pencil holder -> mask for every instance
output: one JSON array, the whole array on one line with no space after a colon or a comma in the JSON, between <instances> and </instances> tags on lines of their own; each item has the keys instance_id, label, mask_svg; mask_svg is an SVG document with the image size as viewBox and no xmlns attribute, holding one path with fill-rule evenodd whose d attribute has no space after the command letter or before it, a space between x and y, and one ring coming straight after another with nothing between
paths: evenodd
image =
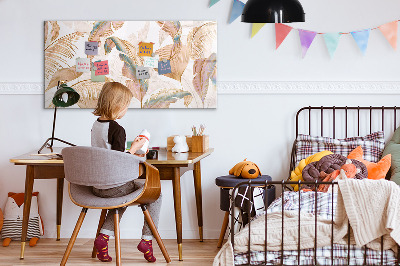
<instances>
[{"instance_id":1,"label":"pencil holder","mask_svg":"<svg viewBox=\"0 0 400 266\"><path fill-rule=\"evenodd\" d=\"M207 135L204 135L200 136L192 136L192 152L204 152L208 150L209 148L209 136Z\"/></svg>"}]
</instances>

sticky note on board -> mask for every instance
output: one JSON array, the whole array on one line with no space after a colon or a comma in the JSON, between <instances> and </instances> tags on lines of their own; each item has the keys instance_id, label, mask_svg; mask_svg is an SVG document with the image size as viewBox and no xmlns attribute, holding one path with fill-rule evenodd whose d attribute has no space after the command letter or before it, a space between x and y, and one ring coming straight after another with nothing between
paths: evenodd
<instances>
[{"instance_id":1,"label":"sticky note on board","mask_svg":"<svg viewBox=\"0 0 400 266\"><path fill-rule=\"evenodd\" d=\"M137 66L136 69L136 78L139 79L149 79L150 77L149 68L145 67Z\"/></svg>"},{"instance_id":2,"label":"sticky note on board","mask_svg":"<svg viewBox=\"0 0 400 266\"><path fill-rule=\"evenodd\" d=\"M108 59L104 61L98 61L94 62L94 66L96 67L95 73L96 77L98 75L108 75L109 73Z\"/></svg>"},{"instance_id":3,"label":"sticky note on board","mask_svg":"<svg viewBox=\"0 0 400 266\"><path fill-rule=\"evenodd\" d=\"M95 70L91 70L91 81L94 82L105 82L105 75L97 75L96 77L95 72Z\"/></svg>"},{"instance_id":4,"label":"sticky note on board","mask_svg":"<svg viewBox=\"0 0 400 266\"><path fill-rule=\"evenodd\" d=\"M172 71L171 72L171 67L170 60L163 60L158 62L158 72L160 75L165 74L171 73Z\"/></svg>"},{"instance_id":5,"label":"sticky note on board","mask_svg":"<svg viewBox=\"0 0 400 266\"><path fill-rule=\"evenodd\" d=\"M77 58L76 61L76 72L90 72L90 59L88 58Z\"/></svg>"},{"instance_id":6,"label":"sticky note on board","mask_svg":"<svg viewBox=\"0 0 400 266\"><path fill-rule=\"evenodd\" d=\"M98 55L98 42L85 42L85 54L90 55Z\"/></svg>"},{"instance_id":7,"label":"sticky note on board","mask_svg":"<svg viewBox=\"0 0 400 266\"><path fill-rule=\"evenodd\" d=\"M144 67L157 68L158 68L159 55L158 57L158 55L155 57L144 57Z\"/></svg>"},{"instance_id":8,"label":"sticky note on board","mask_svg":"<svg viewBox=\"0 0 400 266\"><path fill-rule=\"evenodd\" d=\"M140 42L139 45L139 56L152 56L153 52L153 47L154 43L149 42L151 43Z\"/></svg>"}]
</instances>

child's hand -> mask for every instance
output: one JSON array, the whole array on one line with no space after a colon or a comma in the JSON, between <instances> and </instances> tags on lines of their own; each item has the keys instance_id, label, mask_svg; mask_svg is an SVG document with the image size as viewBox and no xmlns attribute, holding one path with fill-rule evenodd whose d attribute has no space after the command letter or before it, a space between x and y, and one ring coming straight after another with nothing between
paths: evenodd
<instances>
[{"instance_id":1,"label":"child's hand","mask_svg":"<svg viewBox=\"0 0 400 266\"><path fill-rule=\"evenodd\" d=\"M133 154L139 157L146 157L146 156L149 151L149 150L148 148L145 154L135 154L137 153Z\"/></svg>"},{"instance_id":2,"label":"child's hand","mask_svg":"<svg viewBox=\"0 0 400 266\"><path fill-rule=\"evenodd\" d=\"M144 145L147 140L144 138L142 138L136 137L134 141L132 142L131 147L129 150L129 151L131 154L135 154L136 152L137 151Z\"/></svg>"}]
</instances>

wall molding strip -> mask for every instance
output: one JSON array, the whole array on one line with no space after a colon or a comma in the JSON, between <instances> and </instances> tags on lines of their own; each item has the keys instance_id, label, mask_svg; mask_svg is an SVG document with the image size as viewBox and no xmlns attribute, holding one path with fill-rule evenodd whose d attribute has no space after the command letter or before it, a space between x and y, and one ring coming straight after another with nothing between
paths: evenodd
<instances>
[{"instance_id":1,"label":"wall molding strip","mask_svg":"<svg viewBox=\"0 0 400 266\"><path fill-rule=\"evenodd\" d=\"M233 81L220 81L217 83L218 89L218 94L222 95L225 94L400 94L400 81L261 81L255 82ZM0 83L0 94L6 95L23 94L43 94L43 83L38 82L36 83Z\"/></svg>"}]
</instances>

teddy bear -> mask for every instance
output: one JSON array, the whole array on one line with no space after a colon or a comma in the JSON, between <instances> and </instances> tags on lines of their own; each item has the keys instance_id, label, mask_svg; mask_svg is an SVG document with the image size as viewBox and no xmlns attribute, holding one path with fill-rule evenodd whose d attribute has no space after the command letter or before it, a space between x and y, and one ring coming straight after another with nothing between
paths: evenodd
<instances>
[{"instance_id":1,"label":"teddy bear","mask_svg":"<svg viewBox=\"0 0 400 266\"><path fill-rule=\"evenodd\" d=\"M176 135L173 140L175 144L176 145L172 148L172 152L176 152L179 153L184 152L188 152L189 150L189 148L186 141L186 137L184 136Z\"/></svg>"},{"instance_id":2,"label":"teddy bear","mask_svg":"<svg viewBox=\"0 0 400 266\"><path fill-rule=\"evenodd\" d=\"M9 192L4 210L4 214L3 226L1 230L1 234L3 241L3 246L5 247L9 246L10 242L13 240L21 240L24 200L24 193L17 193ZM28 225L27 239L30 239L29 246L35 246L41 235L43 235L43 224L41 218L39 214L38 205L38 200L37 200L39 192L33 192L32 195L31 206Z\"/></svg>"},{"instance_id":3,"label":"teddy bear","mask_svg":"<svg viewBox=\"0 0 400 266\"><path fill-rule=\"evenodd\" d=\"M257 178L261 173L258 166L254 163L250 161L247 161L247 157L244 161L237 163L229 172L230 175L234 175L238 177L241 176L241 177L250 179Z\"/></svg>"}]
</instances>

